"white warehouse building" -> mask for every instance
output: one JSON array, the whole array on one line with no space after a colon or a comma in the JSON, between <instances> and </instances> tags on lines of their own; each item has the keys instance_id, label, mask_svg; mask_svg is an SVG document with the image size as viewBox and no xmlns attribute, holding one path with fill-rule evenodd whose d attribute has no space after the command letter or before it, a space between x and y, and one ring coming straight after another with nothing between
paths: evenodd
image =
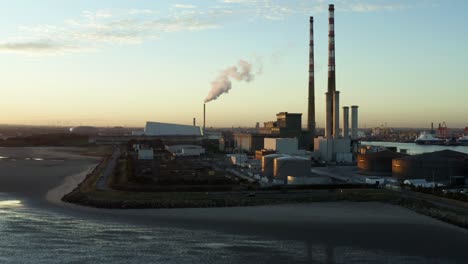
<instances>
[{"instance_id":1,"label":"white warehouse building","mask_svg":"<svg viewBox=\"0 0 468 264\"><path fill-rule=\"evenodd\" d=\"M269 150L273 150L277 152L275 153L282 154L294 154L298 153L298 142L297 138L265 138L264 141L264 149Z\"/></svg>"},{"instance_id":2,"label":"white warehouse building","mask_svg":"<svg viewBox=\"0 0 468 264\"><path fill-rule=\"evenodd\" d=\"M205 149L203 147L196 145L177 145L167 146L166 144L165 149L170 152L175 156L199 156L205 153Z\"/></svg>"},{"instance_id":3,"label":"white warehouse building","mask_svg":"<svg viewBox=\"0 0 468 264\"><path fill-rule=\"evenodd\" d=\"M143 134L146 136L203 136L203 132L200 126L183 125L167 123L155 122L147 122Z\"/></svg>"}]
</instances>

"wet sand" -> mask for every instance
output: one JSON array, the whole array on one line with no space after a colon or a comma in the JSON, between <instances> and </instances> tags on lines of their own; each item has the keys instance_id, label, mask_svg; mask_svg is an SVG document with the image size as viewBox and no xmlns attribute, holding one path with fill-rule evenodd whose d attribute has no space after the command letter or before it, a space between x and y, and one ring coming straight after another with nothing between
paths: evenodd
<instances>
[{"instance_id":1,"label":"wet sand","mask_svg":"<svg viewBox=\"0 0 468 264\"><path fill-rule=\"evenodd\" d=\"M0 148L0 156L3 157L0 161L0 192L5 192L14 193L20 196L37 201L44 202L46 193L51 189L62 184L67 177L87 169L97 163L99 159L94 157L85 157L73 153L73 148L24 147L26 148Z\"/></svg>"},{"instance_id":2,"label":"wet sand","mask_svg":"<svg viewBox=\"0 0 468 264\"><path fill-rule=\"evenodd\" d=\"M368 250L389 252L396 255L413 256L459 262L468 259L468 253L465 249L468 242L468 231L430 218L401 207L373 202L363 203L337 202L269 206L222 208L162 209L135 209L123 210L87 208L60 202L61 196L76 186L97 161L96 159L81 157L74 154L63 154L62 150L41 148L27 149L4 149L0 150L0 156L16 157L16 161L0 161L0 192L14 192L25 199L25 203L42 210L48 210L80 219L102 220L126 224L154 227L175 227L190 230L205 230L234 235L252 235L284 241L301 241L307 244L324 244L331 248L358 248ZM50 159L59 159L64 161L45 160L41 161L23 160L32 154L41 154Z\"/></svg>"}]
</instances>

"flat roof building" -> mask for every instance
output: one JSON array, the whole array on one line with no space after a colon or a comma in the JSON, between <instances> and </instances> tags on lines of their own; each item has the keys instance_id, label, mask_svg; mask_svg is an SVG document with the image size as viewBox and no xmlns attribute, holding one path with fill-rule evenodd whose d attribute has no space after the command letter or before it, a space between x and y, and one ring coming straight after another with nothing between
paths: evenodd
<instances>
[{"instance_id":1,"label":"flat roof building","mask_svg":"<svg viewBox=\"0 0 468 264\"><path fill-rule=\"evenodd\" d=\"M147 122L145 127L144 134L146 136L203 136L203 132L201 128L197 126L185 125L173 124L169 123L153 122Z\"/></svg>"}]
</instances>

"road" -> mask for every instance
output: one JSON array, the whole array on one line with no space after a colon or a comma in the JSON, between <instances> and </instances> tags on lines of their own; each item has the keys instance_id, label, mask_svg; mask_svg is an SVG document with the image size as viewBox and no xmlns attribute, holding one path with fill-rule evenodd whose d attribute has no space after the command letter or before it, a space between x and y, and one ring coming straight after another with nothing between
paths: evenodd
<instances>
[{"instance_id":1,"label":"road","mask_svg":"<svg viewBox=\"0 0 468 264\"><path fill-rule=\"evenodd\" d=\"M120 149L117 147L115 147L114 150L106 167L102 173L96 185L96 189L101 190L110 190L110 189L107 183L109 178L112 174L117 164L118 159L121 153L120 154Z\"/></svg>"},{"instance_id":2,"label":"road","mask_svg":"<svg viewBox=\"0 0 468 264\"><path fill-rule=\"evenodd\" d=\"M429 202L437 206L446 208L468 215L468 203L460 201L453 200L445 198L427 194L402 189L400 193L401 193L402 197L418 199L419 200L423 200L427 202Z\"/></svg>"}]
</instances>

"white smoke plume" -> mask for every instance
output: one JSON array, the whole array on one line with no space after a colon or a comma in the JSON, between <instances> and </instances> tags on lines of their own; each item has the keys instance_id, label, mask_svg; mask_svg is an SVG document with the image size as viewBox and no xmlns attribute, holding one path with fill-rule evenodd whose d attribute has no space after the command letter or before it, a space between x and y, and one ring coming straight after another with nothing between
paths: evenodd
<instances>
[{"instance_id":1,"label":"white smoke plume","mask_svg":"<svg viewBox=\"0 0 468 264\"><path fill-rule=\"evenodd\" d=\"M212 87L209 93L204 102L207 103L211 101L215 100L224 93L228 93L231 88L232 88L232 84L231 80L233 79L239 81L251 82L254 78L254 74L252 72L252 66L249 62L242 60L238 61L238 66L232 66L222 71L219 75L215 80L210 83Z\"/></svg>"}]
</instances>

